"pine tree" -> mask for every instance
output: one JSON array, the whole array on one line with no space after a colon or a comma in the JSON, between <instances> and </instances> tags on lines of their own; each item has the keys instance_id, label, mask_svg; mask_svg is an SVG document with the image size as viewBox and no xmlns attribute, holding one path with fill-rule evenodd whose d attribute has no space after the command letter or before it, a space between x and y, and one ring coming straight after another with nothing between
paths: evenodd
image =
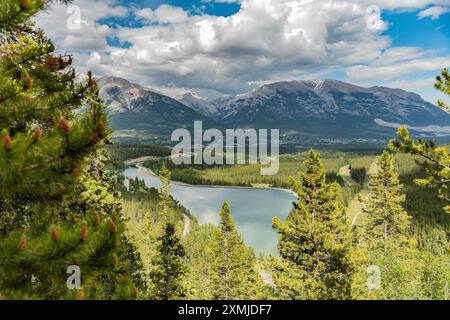
<instances>
[{"instance_id":1,"label":"pine tree","mask_svg":"<svg viewBox=\"0 0 450 320\"><path fill-rule=\"evenodd\" d=\"M417 185L425 187L435 187L439 188L438 197L446 202L450 203L450 195L449 191L450 177L450 156L445 146L438 146L433 140L427 141L420 139L414 141L411 137L408 129L403 127L398 130L398 140L392 140L389 145L392 150L398 152L406 153L417 156L423 160L416 160L420 166L426 170L427 178L414 179ZM450 75L447 69L441 71L441 75L436 77L435 88L445 94L450 95ZM443 109L449 111L449 107L443 100L436 103ZM444 210L450 214L450 204L445 206Z\"/></svg>"},{"instance_id":2,"label":"pine tree","mask_svg":"<svg viewBox=\"0 0 450 320\"><path fill-rule=\"evenodd\" d=\"M76 73L71 67L72 57L54 54L54 47L41 30L35 29L29 19L45 6L48 1L36 0L5 0L0 2L0 223L0 297L5 298L33 298L60 299L64 298L93 299L123 298L134 291L121 258L123 225L120 215L120 202L115 195L110 194L111 186L101 158L97 152L104 146L109 134L102 103L98 96L99 89L90 73L86 81L78 82ZM82 288L78 291L69 289L66 284L68 276L67 270L72 264L81 268ZM76 193L82 190L81 197Z\"/></svg>"},{"instance_id":3,"label":"pine tree","mask_svg":"<svg viewBox=\"0 0 450 320\"><path fill-rule=\"evenodd\" d=\"M137 280L143 282L144 298L154 298L153 286L155 281L155 261L159 261L161 254L158 250L158 246L167 228L167 223L174 226L177 237L181 235L180 226L182 222L178 217L175 202L170 193L170 172L164 164L159 171L159 175L161 183L159 190L150 189L146 187L144 181L137 179L130 181L130 187L131 193L125 194L129 201L125 201L125 214L129 218L127 221L127 235L133 243L141 259L141 269L137 272L139 276ZM190 289L187 285L184 290L190 293ZM157 295L157 299L166 299ZM128 198L132 195L131 199Z\"/></svg>"},{"instance_id":4,"label":"pine tree","mask_svg":"<svg viewBox=\"0 0 450 320\"><path fill-rule=\"evenodd\" d=\"M104 167L106 159L101 156L104 151L103 147L92 158L74 186L75 192L66 194L63 200L58 203L39 204L40 210L24 210L17 212L13 220L20 222L10 225L2 223L5 232L1 235L0 254L1 259L0 266L0 293L8 298L42 298L49 299L76 298L93 299L130 298L136 295L132 280L128 275L139 261L130 259L130 249L127 239L122 238L123 224L121 213L121 200L118 194L111 192L112 185L107 182L112 178ZM81 269L82 284L81 291L69 290L66 283L68 277L67 270L70 265L77 265Z\"/></svg>"},{"instance_id":5,"label":"pine tree","mask_svg":"<svg viewBox=\"0 0 450 320\"><path fill-rule=\"evenodd\" d=\"M241 237L235 227L231 215L231 209L226 201L222 207L220 213L220 229L215 236L214 242L212 246L212 255L213 259L211 267L211 283L210 285L212 298L218 300L241 299L257 299L257 292L259 277L255 270L255 258L253 254L245 245Z\"/></svg>"},{"instance_id":6,"label":"pine tree","mask_svg":"<svg viewBox=\"0 0 450 320\"><path fill-rule=\"evenodd\" d=\"M411 218L403 207L406 198L403 192L403 186L400 182L399 177L394 168L392 156L385 150L377 162L377 174L372 177L369 186L369 195L363 209L364 213L361 234L359 242L364 258L359 275L355 283L359 283L360 287L355 286L355 298L383 299L415 298L419 292L421 263L418 257L418 252L414 245L414 240L407 237L407 233ZM367 276L378 277L376 286L367 283ZM366 271L371 269L379 271L378 275L368 275Z\"/></svg>"},{"instance_id":7,"label":"pine tree","mask_svg":"<svg viewBox=\"0 0 450 320\"><path fill-rule=\"evenodd\" d=\"M336 183L326 184L325 172L318 153L310 150L308 158L304 161L306 172L301 174L298 180L290 179L291 189L298 195L299 200L284 223L275 217L273 221L273 227L277 229L280 235L280 239L278 247L282 260L275 263L275 270L274 277L275 283L283 298L298 299L350 299L350 292L353 267L351 256L351 244L350 227L345 211L338 200L339 192L339 187Z\"/></svg>"},{"instance_id":8,"label":"pine tree","mask_svg":"<svg viewBox=\"0 0 450 320\"><path fill-rule=\"evenodd\" d=\"M183 260L185 256L185 250L181 242L176 233L175 226L171 223L167 223L163 234L159 239L159 243L157 247L157 253L153 260L153 269L150 273L150 277L152 281L151 296L153 299L162 300L171 300L184 298L187 296L188 290L184 287L183 283L188 271Z\"/></svg>"},{"instance_id":9,"label":"pine tree","mask_svg":"<svg viewBox=\"0 0 450 320\"><path fill-rule=\"evenodd\" d=\"M407 270L409 277L396 277L401 280L396 282L385 278L383 290L374 294L376 297L389 298L423 298L428 299L433 298L444 299L449 296L449 281L448 272L434 272L438 270L448 270L450 266L446 262L448 252L436 252L432 249L429 253L427 247L419 250L410 246L402 247L397 250L390 249L389 254L403 255L399 257L394 257L395 261L403 261L404 268L395 267L391 270L401 270L403 275ZM438 189L438 198L446 202L450 203L449 186L450 182L450 156L446 146L437 145L434 140L427 141L423 139L413 140L407 128L400 128L397 134L399 139L390 141L389 147L394 151L409 154L415 156L416 163L426 172L426 178L417 178L413 181L419 186ZM443 69L440 75L436 77L435 88L445 94L450 96L450 75L447 69ZM449 105L440 100L436 104L447 112L450 110ZM408 283L407 290L402 291L403 295L398 294L398 287ZM446 204L443 209L450 214L450 204ZM411 274L411 270L421 270L420 274ZM418 285L415 284L420 276L422 282ZM413 262L411 257L415 257ZM408 257L406 251L409 251Z\"/></svg>"},{"instance_id":10,"label":"pine tree","mask_svg":"<svg viewBox=\"0 0 450 320\"><path fill-rule=\"evenodd\" d=\"M403 205L406 199L406 195L402 192L403 186L399 181L399 177L394 168L392 156L385 150L377 162L377 174L372 177L369 186L370 195L364 210L366 216L364 228L364 235L368 240L367 246L372 250L380 250L387 251L390 243L394 241L399 243L405 240L405 234L410 224L411 216L404 210Z\"/></svg>"}]
</instances>

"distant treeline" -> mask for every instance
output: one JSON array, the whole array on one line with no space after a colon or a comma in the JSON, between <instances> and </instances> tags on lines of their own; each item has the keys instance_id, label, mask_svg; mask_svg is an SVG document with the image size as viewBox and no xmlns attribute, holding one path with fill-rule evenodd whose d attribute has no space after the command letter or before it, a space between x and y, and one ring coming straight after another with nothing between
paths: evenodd
<instances>
[{"instance_id":1,"label":"distant treeline","mask_svg":"<svg viewBox=\"0 0 450 320\"><path fill-rule=\"evenodd\" d=\"M116 144L109 145L108 147L111 157L115 162L115 165L119 168L123 168L125 160L133 159L146 156L165 157L170 156L171 152L170 148L164 146L140 144L114 143Z\"/></svg>"}]
</instances>

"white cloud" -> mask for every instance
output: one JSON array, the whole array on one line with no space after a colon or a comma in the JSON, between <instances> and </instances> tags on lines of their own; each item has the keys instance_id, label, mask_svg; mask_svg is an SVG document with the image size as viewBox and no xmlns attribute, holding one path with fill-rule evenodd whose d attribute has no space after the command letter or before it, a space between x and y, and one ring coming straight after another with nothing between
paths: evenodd
<instances>
[{"instance_id":1,"label":"white cloud","mask_svg":"<svg viewBox=\"0 0 450 320\"><path fill-rule=\"evenodd\" d=\"M449 0L410 0L360 0L369 5L376 5L384 9L394 10L403 9L411 10L412 9L420 9L426 6L431 5L442 5L449 4L450 2Z\"/></svg>"},{"instance_id":2,"label":"white cloud","mask_svg":"<svg viewBox=\"0 0 450 320\"><path fill-rule=\"evenodd\" d=\"M404 79L397 80L384 84L384 86L392 88L396 88L401 89L412 92L417 92L427 101L431 103L436 104L436 100L441 100L448 101L448 96L439 91L434 88L435 77L426 77L428 78L412 79L414 80L408 79L404 80ZM436 76L438 73L436 71Z\"/></svg>"},{"instance_id":3,"label":"white cloud","mask_svg":"<svg viewBox=\"0 0 450 320\"><path fill-rule=\"evenodd\" d=\"M434 6L419 12L418 15L419 19L423 19L424 18L429 17L434 20L438 19L440 16L446 13L450 12L450 7Z\"/></svg>"},{"instance_id":4,"label":"white cloud","mask_svg":"<svg viewBox=\"0 0 450 320\"><path fill-rule=\"evenodd\" d=\"M121 6L115 5L116 1L112 0L77 0L74 5L66 6L59 4L52 5L51 10L41 12L35 19L38 25L43 28L53 41L55 41L61 49L68 50L103 50L107 48L106 36L113 36L115 31L104 24L99 24L97 21L103 18L112 17L125 17L129 12L128 8Z\"/></svg>"},{"instance_id":5,"label":"white cloud","mask_svg":"<svg viewBox=\"0 0 450 320\"><path fill-rule=\"evenodd\" d=\"M385 84L384 85L384 86L393 88L397 88L402 89L406 91L415 91L424 87L433 88L435 81L435 77L431 77L433 78L418 79L412 80L398 80Z\"/></svg>"},{"instance_id":6,"label":"white cloud","mask_svg":"<svg viewBox=\"0 0 450 320\"><path fill-rule=\"evenodd\" d=\"M120 72L128 77L141 81L150 82L157 86L166 85L232 92L244 90L253 82L267 80L297 70L315 69L319 67L328 67L341 64L367 63L379 56L381 51L390 45L389 39L380 35L380 30L386 27L380 18L381 28L375 30L367 27L366 6L354 1L315 1L259 0L247 0L242 3L241 11L230 17L218 17L205 15L189 16L179 8L164 5L153 11L137 11L138 16L155 20L166 25L150 25L139 28L119 28L116 34L120 39L128 41L134 45L129 49L111 49L115 54L102 60L112 72Z\"/></svg>"},{"instance_id":7,"label":"white cloud","mask_svg":"<svg viewBox=\"0 0 450 320\"><path fill-rule=\"evenodd\" d=\"M239 12L229 17L210 16L205 14L192 15L180 8L164 4L153 10L149 8L137 9L125 8L117 4L116 0L79 0L75 3L80 6L82 24L79 30L69 30L65 27L67 18L66 7L55 5L52 10L38 17L38 22L57 43L59 47L77 52L76 63L82 72L91 69L98 75L112 75L121 76L144 85L160 88L168 87L173 93L179 88L194 88L202 92L236 93L244 91L257 84L271 80L322 75L331 70L335 71L346 70L350 80L361 81L394 79L412 72L436 70L449 64L450 57L440 57L433 53L424 52L417 48L391 48L391 38L382 35L382 31L389 27L379 14L368 13L368 8L373 5L390 10L420 8L431 5L444 5L450 1L401 0L397 1L379 0L243 0ZM118 26L113 28L99 23L99 19L115 16L123 17L132 15L136 19L144 19L144 26L136 28ZM106 36L113 36L132 44L131 48L118 48L107 46Z\"/></svg>"},{"instance_id":8,"label":"white cloud","mask_svg":"<svg viewBox=\"0 0 450 320\"><path fill-rule=\"evenodd\" d=\"M450 65L450 56L437 56L433 51L421 51L420 49L412 47L399 47L388 49L378 58L366 65L358 65L347 68L346 74L350 79L362 81L385 80L395 79L400 77L423 72L438 71Z\"/></svg>"},{"instance_id":9,"label":"white cloud","mask_svg":"<svg viewBox=\"0 0 450 320\"><path fill-rule=\"evenodd\" d=\"M241 0L203 0L200 2L210 3L208 2L223 3L239 3L243 1Z\"/></svg>"},{"instance_id":10,"label":"white cloud","mask_svg":"<svg viewBox=\"0 0 450 320\"><path fill-rule=\"evenodd\" d=\"M188 18L188 13L181 8L164 4L160 6L159 6L154 13L155 18L158 22L163 23L169 23L171 24L184 22L189 19Z\"/></svg>"},{"instance_id":11,"label":"white cloud","mask_svg":"<svg viewBox=\"0 0 450 320\"><path fill-rule=\"evenodd\" d=\"M145 9L140 9L135 11L135 15L139 18L143 18L147 20L153 20L155 17L154 11L150 8L143 8Z\"/></svg>"}]
</instances>

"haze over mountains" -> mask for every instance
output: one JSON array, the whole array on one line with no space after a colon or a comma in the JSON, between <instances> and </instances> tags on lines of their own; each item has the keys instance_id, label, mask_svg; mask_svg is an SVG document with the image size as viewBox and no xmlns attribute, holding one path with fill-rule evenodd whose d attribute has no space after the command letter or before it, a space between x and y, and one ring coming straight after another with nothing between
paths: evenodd
<instances>
[{"instance_id":1,"label":"haze over mountains","mask_svg":"<svg viewBox=\"0 0 450 320\"><path fill-rule=\"evenodd\" d=\"M450 135L450 115L432 104L425 101L417 94L398 89L379 87L364 88L336 80L290 81L267 84L251 92L209 101L192 92L188 92L179 101L155 91L116 77L106 77L99 80L101 90L100 94L106 103L113 128L119 130L153 130L162 129L171 130L182 127L190 128L195 120L203 120L206 126L215 126L221 128L279 128L285 143L342 143L372 141L385 141L394 137L396 128L401 125L409 126L416 136L437 136Z\"/></svg>"}]
</instances>

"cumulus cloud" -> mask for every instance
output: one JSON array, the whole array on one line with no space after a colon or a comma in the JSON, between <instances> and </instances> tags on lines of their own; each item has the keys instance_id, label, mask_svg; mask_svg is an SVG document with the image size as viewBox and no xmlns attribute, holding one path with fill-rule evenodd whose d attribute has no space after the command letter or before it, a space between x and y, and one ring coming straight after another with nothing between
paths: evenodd
<instances>
[{"instance_id":1,"label":"cumulus cloud","mask_svg":"<svg viewBox=\"0 0 450 320\"><path fill-rule=\"evenodd\" d=\"M107 49L106 37L113 36L114 32L108 25L98 23L99 19L110 17L125 17L129 12L128 8L121 6L115 5L115 1L111 0L102 1L94 0L78 0L75 4L67 6L61 5L52 5L51 10L41 12L35 19L38 25L44 29L51 39L55 41L60 48L67 50L102 50Z\"/></svg>"},{"instance_id":2,"label":"cumulus cloud","mask_svg":"<svg viewBox=\"0 0 450 320\"><path fill-rule=\"evenodd\" d=\"M145 19L150 21L151 19L152 21L155 17L154 11L150 8L144 8L142 9L136 10L135 13L136 17Z\"/></svg>"},{"instance_id":3,"label":"cumulus cloud","mask_svg":"<svg viewBox=\"0 0 450 320\"><path fill-rule=\"evenodd\" d=\"M161 23L167 23L171 24L184 22L189 19L188 18L188 13L181 8L164 4L160 6L159 6L157 10L154 12L154 16L157 21Z\"/></svg>"},{"instance_id":4,"label":"cumulus cloud","mask_svg":"<svg viewBox=\"0 0 450 320\"><path fill-rule=\"evenodd\" d=\"M143 9L137 11L136 15L159 23L138 28L129 28L121 27L116 30L116 36L131 43L132 47L128 49L112 48L101 62L114 73L119 72L128 77L150 82L157 86L165 85L217 90L229 93L245 90L252 83L271 79L296 70L313 70L319 66L324 67L342 64L368 62L378 57L381 51L389 45L389 39L380 35L380 29L367 28L367 6L352 1L317 1L247 0L242 2L242 8L238 13L230 17L220 17L204 15L190 16L180 8L164 5L155 10Z\"/></svg>"},{"instance_id":5,"label":"cumulus cloud","mask_svg":"<svg viewBox=\"0 0 450 320\"><path fill-rule=\"evenodd\" d=\"M124 8L114 0L77 0L81 10L81 26L77 31L64 28L68 16L65 7L57 5L48 13L38 17L39 25L45 28L61 47L77 51L76 61L83 71L89 68L99 75L111 75L121 76L142 84L159 88L168 87L175 91L179 88L192 88L206 92L236 93L250 89L253 85L277 79L298 78L322 74L330 70L346 70L349 78L353 80L389 79L418 70L428 70L438 68L449 61L449 57L434 57L428 60L422 51L416 48L392 48L390 38L381 33L389 27L380 14L382 10L421 8L428 5L443 5L449 1L404 0L395 1L379 0L325 0L321 1L305 0L242 0L240 12L228 17L221 17L204 14L191 15L181 8L164 4L156 8ZM98 22L102 19L113 16L131 18L144 21L140 27L110 26ZM112 37L131 44L130 48L109 47L105 37ZM239 2L230 0L222 0L222 2Z\"/></svg>"}]
</instances>

